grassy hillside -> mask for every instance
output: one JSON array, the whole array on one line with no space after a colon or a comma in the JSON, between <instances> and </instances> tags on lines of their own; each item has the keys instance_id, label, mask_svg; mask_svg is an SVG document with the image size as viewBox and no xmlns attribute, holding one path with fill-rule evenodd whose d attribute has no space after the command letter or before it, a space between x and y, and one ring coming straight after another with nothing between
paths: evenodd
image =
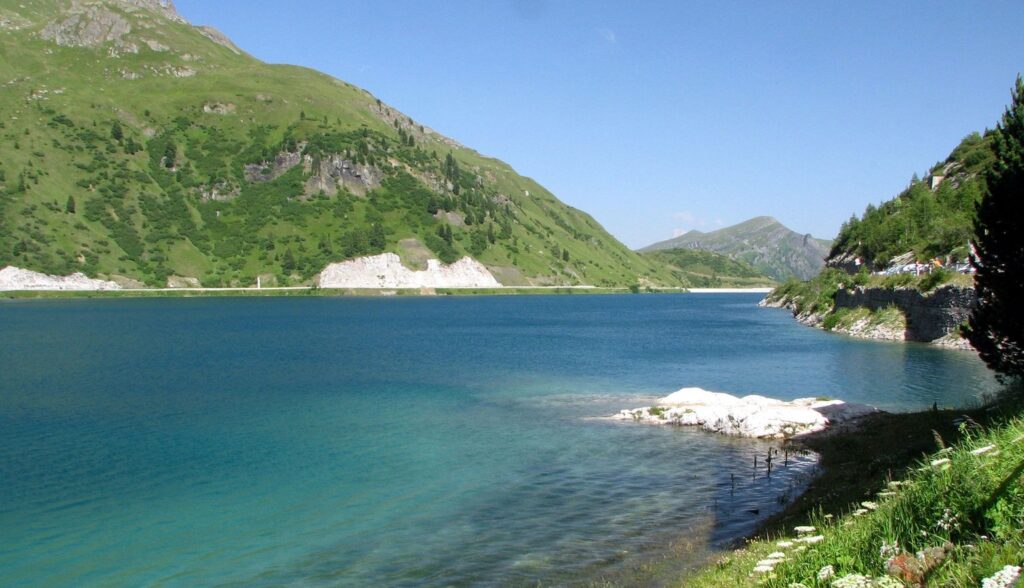
<instances>
[{"instance_id":1,"label":"grassy hillside","mask_svg":"<svg viewBox=\"0 0 1024 588\"><path fill-rule=\"evenodd\" d=\"M684 584L691 586L932 586L978 586L1002 571L1005 575L1024 564L1024 536L1020 522L1024 516L1024 485L1021 477L1024 470L1024 423L1019 406L1002 408L1009 417L994 417L991 426L980 425L975 419L984 419L983 411L957 418L959 443L944 446L950 438L908 423L900 438L933 436L940 450L924 457L906 476L878 480L871 495L856 498L854 502L839 507L834 496L822 496L825 508L843 517L816 511L800 532L790 527L783 536L765 537L724 558ZM909 441L892 439L888 448L873 444L874 463L867 463L852 453L830 469L858 466L883 472L892 445ZM953 414L938 413L891 417L895 419L944 420L947 429ZM863 476L867 473L845 472L845 477ZM871 444L871 439L861 438L860 443ZM986 584L1006 587L1016 584Z\"/></svg>"},{"instance_id":2,"label":"grassy hillside","mask_svg":"<svg viewBox=\"0 0 1024 588\"><path fill-rule=\"evenodd\" d=\"M588 215L562 203L542 187L497 160L481 156L385 105L365 91L306 68L265 64L243 53L213 31L189 25L154 0L0 2L0 204L0 267L10 264L58 275L80 270L92 276L127 276L151 285L164 285L170 276L197 278L204 285L249 285L260 275L267 286L305 283L329 262L391 250L414 268L431 256L450 261L467 254L485 263L504 284L674 285L674 276L665 268L625 248Z\"/></svg>"},{"instance_id":3,"label":"grassy hillside","mask_svg":"<svg viewBox=\"0 0 1024 588\"><path fill-rule=\"evenodd\" d=\"M646 252L644 256L669 266L680 282L685 283L692 287L757 287L772 286L777 283L745 262L733 259L725 255L703 250L682 248L678 249L662 250Z\"/></svg>"},{"instance_id":4,"label":"grassy hillside","mask_svg":"<svg viewBox=\"0 0 1024 588\"><path fill-rule=\"evenodd\" d=\"M717 252L751 265L755 270L776 280L782 281L792 277L807 279L816 274L824 265L824 260L831 242L794 232L771 217L757 217L741 223L711 232L691 231L681 236L644 247L641 252L686 248Z\"/></svg>"},{"instance_id":5,"label":"grassy hillside","mask_svg":"<svg viewBox=\"0 0 1024 588\"><path fill-rule=\"evenodd\" d=\"M893 257L911 252L921 261L940 256L949 256L958 260L966 259L968 252L967 241L973 238L974 209L986 190L983 172L994 162L989 136L973 133L964 139L945 160L936 164L924 179L914 178L906 189L893 199L878 206L869 205L861 217L852 217L842 228L830 252L830 260L859 257L875 268L884 268Z\"/></svg>"}]
</instances>

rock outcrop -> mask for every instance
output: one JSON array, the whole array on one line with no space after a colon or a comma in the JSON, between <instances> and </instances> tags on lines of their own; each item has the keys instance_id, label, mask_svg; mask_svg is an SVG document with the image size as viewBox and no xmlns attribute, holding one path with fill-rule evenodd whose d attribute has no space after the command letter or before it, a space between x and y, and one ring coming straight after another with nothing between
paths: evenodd
<instances>
[{"instance_id":1,"label":"rock outcrop","mask_svg":"<svg viewBox=\"0 0 1024 588\"><path fill-rule=\"evenodd\" d=\"M861 308L876 312L894 309L904 316L899 325L875 322L869 318L845 327L835 327L835 331L861 338L871 339L924 342L943 347L967 350L971 349L969 343L959 335L959 328L968 318L977 301L974 288L947 284L928 292L922 292L915 288L887 288L858 286L848 290L840 289L834 294L834 307L826 312L799 311L797 300L785 297L775 298L769 295L758 306L791 309L797 321L807 326L824 327L828 315L844 309L852 310Z\"/></svg>"},{"instance_id":2,"label":"rock outcrop","mask_svg":"<svg viewBox=\"0 0 1024 588\"><path fill-rule=\"evenodd\" d=\"M948 285L939 287L928 293L924 293L914 288L897 288L893 289L857 287L851 290L838 290L835 297L836 308L849 308L862 307L874 311L895 306L906 316L906 329L904 340L930 342L948 335L958 328L969 316L976 303L975 288Z\"/></svg>"},{"instance_id":3,"label":"rock outcrop","mask_svg":"<svg viewBox=\"0 0 1024 588\"><path fill-rule=\"evenodd\" d=\"M319 274L318 285L323 288L497 288L502 286L483 265L467 256L449 265L442 264L436 259L427 260L427 270L418 271L409 269L402 265L400 258L395 253L385 253L380 255L363 257L329 265Z\"/></svg>"},{"instance_id":4,"label":"rock outcrop","mask_svg":"<svg viewBox=\"0 0 1024 588\"><path fill-rule=\"evenodd\" d=\"M306 181L306 194L315 194L321 191L327 194L333 194L343 187L356 194L363 195L369 190L379 187L384 174L373 165L359 164L336 154L327 156L319 160L319 166L312 170L315 174Z\"/></svg>"},{"instance_id":5,"label":"rock outcrop","mask_svg":"<svg viewBox=\"0 0 1024 588\"><path fill-rule=\"evenodd\" d=\"M55 276L23 269L12 266L8 266L0 270L0 291L43 290L78 290L82 291L103 290L117 290L122 288L116 282L88 278L85 274L75 273L68 276Z\"/></svg>"},{"instance_id":6,"label":"rock outcrop","mask_svg":"<svg viewBox=\"0 0 1024 588\"><path fill-rule=\"evenodd\" d=\"M820 400L816 398L802 398L788 402L756 395L749 395L741 398L728 394L693 387L682 389L659 400L656 406L625 410L609 418L617 420L628 420L653 424L667 424L683 426L697 426L707 431L735 436L761 438L787 438L821 431L831 425L851 421L880 411L867 405L846 403L840 400Z\"/></svg>"},{"instance_id":7,"label":"rock outcrop","mask_svg":"<svg viewBox=\"0 0 1024 588\"><path fill-rule=\"evenodd\" d=\"M51 23L40 32L40 36L44 39L65 47L97 47L109 42L126 47L123 38L132 30L129 21L121 15L102 6L82 6L79 11L74 12L63 20Z\"/></svg>"}]
</instances>

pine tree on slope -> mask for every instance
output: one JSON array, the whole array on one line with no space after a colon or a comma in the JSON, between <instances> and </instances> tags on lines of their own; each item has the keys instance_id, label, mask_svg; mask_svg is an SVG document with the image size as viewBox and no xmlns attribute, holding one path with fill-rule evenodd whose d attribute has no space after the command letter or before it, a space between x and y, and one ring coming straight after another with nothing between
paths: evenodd
<instances>
[{"instance_id":1,"label":"pine tree on slope","mask_svg":"<svg viewBox=\"0 0 1024 588\"><path fill-rule=\"evenodd\" d=\"M1024 376L1024 305L1020 304L1024 291L1024 84L1018 74L1011 102L995 132L994 149L997 160L987 175L988 193L978 206L975 230L977 236L976 255L972 256L972 263L976 269L976 286L978 305L972 314L965 335L986 363L1003 378L1019 378Z\"/></svg>"}]
</instances>

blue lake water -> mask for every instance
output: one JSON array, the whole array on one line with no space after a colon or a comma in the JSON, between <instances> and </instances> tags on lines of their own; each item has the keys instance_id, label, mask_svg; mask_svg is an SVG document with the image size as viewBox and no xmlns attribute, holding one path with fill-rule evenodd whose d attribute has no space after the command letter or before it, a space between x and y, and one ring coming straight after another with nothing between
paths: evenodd
<instances>
[{"instance_id":1,"label":"blue lake water","mask_svg":"<svg viewBox=\"0 0 1024 588\"><path fill-rule=\"evenodd\" d=\"M770 445L687 430L590 419L644 404L684 386L787 398L828 395L896 410L973 403L996 384L975 355L918 345L859 341L800 326L783 310L757 309L758 295L705 295L217 299L0 301L0 572L5 586L491 585L557 583L598 576L685 537L695 555L742 535L804 483L813 459L800 455L770 478L752 476L751 461Z\"/></svg>"}]
</instances>

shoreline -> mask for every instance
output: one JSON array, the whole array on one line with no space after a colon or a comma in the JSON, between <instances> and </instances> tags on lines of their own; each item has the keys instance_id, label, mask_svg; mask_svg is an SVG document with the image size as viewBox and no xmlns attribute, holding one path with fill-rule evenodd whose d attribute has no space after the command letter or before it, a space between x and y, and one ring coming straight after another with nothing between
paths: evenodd
<instances>
[{"instance_id":1,"label":"shoreline","mask_svg":"<svg viewBox=\"0 0 1024 588\"><path fill-rule=\"evenodd\" d=\"M902 479L919 465L921 460L943 448L961 441L970 432L957 425L957 419L966 417L980 423L988 423L991 416L986 408L946 409L896 413L879 412L850 423L788 440L786 445L793 451L810 451L818 456L817 472L804 489L779 511L760 522L751 534L736 539L716 557L712 557L682 576L659 579L663 585L680 586L694 584L709 585L701 581L703 576L712 577L723 557L728 558L744 550L746 546L759 541L773 542L790 534L795 526L810 524L813 517L838 518L850 513L864 500L872 498L888 481Z\"/></svg>"},{"instance_id":2,"label":"shoreline","mask_svg":"<svg viewBox=\"0 0 1024 588\"><path fill-rule=\"evenodd\" d=\"M325 288L302 286L256 288L248 287L202 288L146 288L91 290L50 290L36 289L14 290L0 290L0 298L8 299L132 298L242 297L274 297L307 296L329 297L452 296L558 295L652 294L710 294L763 293L771 290L762 288L691 288L675 287L645 288L637 292L628 287L580 286L506 286L498 288L455 287L443 288Z\"/></svg>"}]
</instances>

